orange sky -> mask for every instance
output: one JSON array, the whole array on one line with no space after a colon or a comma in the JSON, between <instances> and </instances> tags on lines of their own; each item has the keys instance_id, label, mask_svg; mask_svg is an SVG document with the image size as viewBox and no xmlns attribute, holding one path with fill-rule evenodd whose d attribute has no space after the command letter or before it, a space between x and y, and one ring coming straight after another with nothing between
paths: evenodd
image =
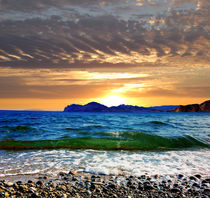
<instances>
[{"instance_id":1,"label":"orange sky","mask_svg":"<svg viewBox=\"0 0 210 198\"><path fill-rule=\"evenodd\" d=\"M209 94L208 87L205 88L205 85L208 80L210 73L208 69L205 71L191 68L190 73L187 68L170 68L170 70L150 69L145 69L140 71L136 68L136 72L125 72L83 71L71 71L67 70L63 71L57 71L57 69L40 69L36 70L32 69L15 69L5 68L7 69L2 69L0 75L7 75L7 79L15 79L16 83L14 84L9 81L5 82L7 85L3 97L0 99L1 109L27 109L58 110L62 110L66 105L74 103L79 104L84 104L94 100L109 106L112 105L117 105L122 103L135 105L146 106L180 104L199 103L209 98ZM111 101L105 99L110 97L111 97ZM111 96L116 96L114 100Z\"/></svg>"},{"instance_id":2,"label":"orange sky","mask_svg":"<svg viewBox=\"0 0 210 198\"><path fill-rule=\"evenodd\" d=\"M21 6L17 1L0 1L0 10L1 14L0 25L0 109L21 109L62 110L66 105L74 103L83 104L93 101L103 103L109 106L123 103L142 106L172 105L200 103L210 98L210 36L209 32L210 0L149 0L132 0L128 1L120 0L85 0L67 0L55 1L49 0L43 1L39 0L35 1L22 0Z\"/></svg>"}]
</instances>

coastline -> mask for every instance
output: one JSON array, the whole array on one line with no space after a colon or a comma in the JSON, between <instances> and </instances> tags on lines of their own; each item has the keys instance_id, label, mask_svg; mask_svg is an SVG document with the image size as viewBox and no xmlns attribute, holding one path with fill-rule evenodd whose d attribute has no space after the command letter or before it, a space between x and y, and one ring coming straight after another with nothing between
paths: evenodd
<instances>
[{"instance_id":1,"label":"coastline","mask_svg":"<svg viewBox=\"0 0 210 198\"><path fill-rule=\"evenodd\" d=\"M195 197L208 197L210 194L210 179L198 174L189 176L185 176L181 174L173 176L163 177L159 175L150 176L146 174L137 177L130 175L131 176L119 175L105 175L93 174L71 170L67 173L61 171L56 177L52 177L38 174L31 177L26 176L17 177L12 181L8 176L8 179L0 181L0 193L1 197L67 197L75 197L79 198L86 197L125 197L129 198L138 197Z\"/></svg>"},{"instance_id":2,"label":"coastline","mask_svg":"<svg viewBox=\"0 0 210 198\"><path fill-rule=\"evenodd\" d=\"M78 113L36 112L24 112L20 113L8 112L4 112L1 120L1 137L2 143L10 144L19 148L22 144L25 146L29 143L38 149L8 150L0 150L0 197L105 197L193 197L209 197L210 186L209 181L210 172L209 161L209 114L176 114L172 113L118 114L88 113L82 114ZM126 150L113 151L108 149L108 146L113 146L113 141L117 141L115 148L126 148L122 144L127 143ZM80 145L79 149L66 149L66 145ZM90 145L98 145L99 150L87 149ZM82 137L85 142L68 142L75 138L79 141ZM154 150L144 150L142 144L154 149ZM54 147L59 149L48 149L48 143ZM136 148L137 145L139 149L130 151L128 148ZM202 142L206 143L204 147L199 146ZM43 150L43 142L46 146ZM107 142L103 142L106 137ZM158 148L165 148L161 150Z\"/></svg>"}]
</instances>

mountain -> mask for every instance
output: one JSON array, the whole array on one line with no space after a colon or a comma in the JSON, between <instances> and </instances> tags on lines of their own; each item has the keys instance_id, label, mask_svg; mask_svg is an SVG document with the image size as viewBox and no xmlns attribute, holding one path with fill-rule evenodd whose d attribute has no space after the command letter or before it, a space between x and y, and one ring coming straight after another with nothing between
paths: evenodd
<instances>
[{"instance_id":1,"label":"mountain","mask_svg":"<svg viewBox=\"0 0 210 198\"><path fill-rule=\"evenodd\" d=\"M108 107L99 103L95 102L91 102L85 105L72 104L65 107L64 112L157 112L170 111L176 108L178 106L166 106L148 107L142 107L130 105L123 105Z\"/></svg>"},{"instance_id":2,"label":"mountain","mask_svg":"<svg viewBox=\"0 0 210 198\"><path fill-rule=\"evenodd\" d=\"M175 110L174 108L173 112L210 112L210 100L209 100L207 101L206 101L200 104L195 104L183 105L179 105Z\"/></svg>"},{"instance_id":3,"label":"mountain","mask_svg":"<svg viewBox=\"0 0 210 198\"><path fill-rule=\"evenodd\" d=\"M109 108L109 112L138 112L147 111L147 108L143 107L128 105L126 105L122 104L124 105L114 106L113 106Z\"/></svg>"},{"instance_id":4,"label":"mountain","mask_svg":"<svg viewBox=\"0 0 210 198\"><path fill-rule=\"evenodd\" d=\"M162 105L164 106L159 106L147 107L150 109L164 111L169 111L173 110L179 106L177 105Z\"/></svg>"},{"instance_id":5,"label":"mountain","mask_svg":"<svg viewBox=\"0 0 210 198\"><path fill-rule=\"evenodd\" d=\"M104 105L101 104L96 102L91 102L85 105L79 105L75 104L69 105L66 107L65 106L64 112L108 112L108 110L109 108Z\"/></svg>"}]
</instances>

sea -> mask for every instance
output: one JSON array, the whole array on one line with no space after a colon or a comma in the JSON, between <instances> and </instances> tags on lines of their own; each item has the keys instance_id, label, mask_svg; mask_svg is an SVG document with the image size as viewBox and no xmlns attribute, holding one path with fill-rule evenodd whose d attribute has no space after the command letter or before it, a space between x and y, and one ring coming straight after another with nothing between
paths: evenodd
<instances>
[{"instance_id":1,"label":"sea","mask_svg":"<svg viewBox=\"0 0 210 198\"><path fill-rule=\"evenodd\" d=\"M39 174L55 175L62 171L67 172L73 170L104 175L130 175L139 176L143 174L152 175L172 175L183 174L187 176L197 174L209 177L210 173L210 113L176 113L172 112L132 113L90 113L38 111L0 111L0 179L15 176L19 176Z\"/></svg>"}]
</instances>

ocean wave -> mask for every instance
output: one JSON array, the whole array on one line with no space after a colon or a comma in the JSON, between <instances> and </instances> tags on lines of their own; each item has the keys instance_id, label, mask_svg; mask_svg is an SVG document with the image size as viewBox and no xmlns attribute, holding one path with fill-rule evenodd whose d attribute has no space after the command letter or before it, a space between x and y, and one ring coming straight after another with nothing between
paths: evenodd
<instances>
[{"instance_id":1,"label":"ocean wave","mask_svg":"<svg viewBox=\"0 0 210 198\"><path fill-rule=\"evenodd\" d=\"M79 128L74 128L68 127L64 129L67 131L81 131L83 129Z\"/></svg>"},{"instance_id":2,"label":"ocean wave","mask_svg":"<svg viewBox=\"0 0 210 198\"><path fill-rule=\"evenodd\" d=\"M149 123L157 125L169 125L169 124L164 122L158 121L153 121L149 122Z\"/></svg>"},{"instance_id":3,"label":"ocean wave","mask_svg":"<svg viewBox=\"0 0 210 198\"><path fill-rule=\"evenodd\" d=\"M0 127L0 131L4 133L5 131L5 133L12 132L18 132L16 131L24 132L28 132L36 130L35 129L31 127L27 126L19 125L14 127L8 126L2 126Z\"/></svg>"},{"instance_id":4,"label":"ocean wave","mask_svg":"<svg viewBox=\"0 0 210 198\"><path fill-rule=\"evenodd\" d=\"M135 151L139 150L146 151L169 150L183 149L197 147L202 147L209 148L209 144L202 141L194 138L190 136L185 136L181 137L171 138L137 132L120 132L119 136L114 138L113 135L110 135L110 138L96 138L92 137L70 138L66 137L67 139L63 138L55 140L39 140L29 141L7 140L9 139L0 141L0 149L7 150L15 150L38 149L60 149L64 148L69 149L83 149L106 150L122 150Z\"/></svg>"},{"instance_id":5,"label":"ocean wave","mask_svg":"<svg viewBox=\"0 0 210 198\"><path fill-rule=\"evenodd\" d=\"M0 120L0 123L12 123L20 121L17 119L6 119L4 120Z\"/></svg>"}]
</instances>

